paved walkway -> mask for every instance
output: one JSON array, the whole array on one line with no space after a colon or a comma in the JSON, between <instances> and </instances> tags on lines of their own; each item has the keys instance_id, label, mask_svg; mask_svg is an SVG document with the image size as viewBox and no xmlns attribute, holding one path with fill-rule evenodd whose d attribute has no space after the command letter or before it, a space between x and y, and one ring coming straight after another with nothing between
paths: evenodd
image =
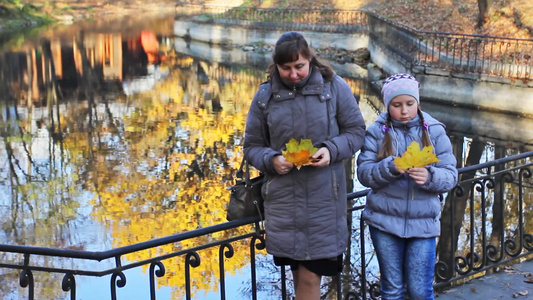
<instances>
[{"instance_id":1,"label":"paved walkway","mask_svg":"<svg viewBox=\"0 0 533 300\"><path fill-rule=\"evenodd\" d=\"M436 299L439 300L465 299L472 300L479 299L486 300L515 299L519 300L524 299L533 299L533 260L529 260L500 270L499 272L486 275L459 286L455 286L441 292Z\"/></svg>"}]
</instances>

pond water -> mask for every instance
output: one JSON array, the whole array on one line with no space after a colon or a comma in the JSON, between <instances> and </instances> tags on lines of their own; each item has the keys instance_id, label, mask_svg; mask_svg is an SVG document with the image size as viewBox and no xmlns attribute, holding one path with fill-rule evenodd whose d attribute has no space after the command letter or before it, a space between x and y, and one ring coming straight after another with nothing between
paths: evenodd
<instances>
[{"instance_id":1,"label":"pond water","mask_svg":"<svg viewBox=\"0 0 533 300\"><path fill-rule=\"evenodd\" d=\"M268 54L250 53L244 57L232 55L241 49L223 49L174 37L172 30L173 16L164 19L139 21L125 20L118 23L93 23L49 28L32 33L34 37L23 35L4 37L0 55L0 216L0 243L98 251L119 247L225 222L226 188L233 183L233 178L242 158L242 139L249 104L259 84L264 81ZM459 160L464 161L472 144L482 145L485 150L479 163L529 150L533 147L532 120L515 116L422 102L425 110L446 124ZM341 72L347 66L338 66L337 70L360 97L360 107L367 124L371 124L383 108L372 84L357 78L350 78ZM176 276L160 281L158 299L183 298L183 276ZM106 299L95 294L94 286L101 285L107 296L109 283L107 279L79 279L78 293L85 299ZM246 265L245 261L236 263L230 283L235 300L246 288ZM218 299L216 285L208 281L195 283L196 299ZM2 299L17 299L25 293L16 279L0 286ZM48 288L46 279L41 288L47 299L64 297L59 288ZM135 278L146 278L146 270L137 270L127 285L137 287ZM361 189L352 169L351 190ZM149 257L149 252L126 258L136 260ZM0 253L2 260L15 259ZM7 278L14 274L0 273Z\"/></svg>"}]
</instances>

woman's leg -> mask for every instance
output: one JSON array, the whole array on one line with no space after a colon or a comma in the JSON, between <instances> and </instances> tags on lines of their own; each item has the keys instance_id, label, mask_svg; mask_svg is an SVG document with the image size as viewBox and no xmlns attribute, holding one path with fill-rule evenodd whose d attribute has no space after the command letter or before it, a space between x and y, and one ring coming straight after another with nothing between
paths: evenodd
<instances>
[{"instance_id":1,"label":"woman's leg","mask_svg":"<svg viewBox=\"0 0 533 300\"><path fill-rule=\"evenodd\" d=\"M408 240L406 251L406 268L405 272L406 276L406 282L408 291L409 299L414 300L434 300L433 286L435 262L436 258L436 238L414 238Z\"/></svg>"},{"instance_id":2,"label":"woman's leg","mask_svg":"<svg viewBox=\"0 0 533 300\"><path fill-rule=\"evenodd\" d=\"M294 283L296 295L296 300L320 300L320 290L321 276L315 273L310 271L302 265L300 264L297 269L298 270L293 271Z\"/></svg>"},{"instance_id":3,"label":"woman's leg","mask_svg":"<svg viewBox=\"0 0 533 300\"><path fill-rule=\"evenodd\" d=\"M290 270L292 271L293 278L294 290L296 293L298 286L298 269L294 270Z\"/></svg>"},{"instance_id":4,"label":"woman's leg","mask_svg":"<svg viewBox=\"0 0 533 300\"><path fill-rule=\"evenodd\" d=\"M404 300L405 291L403 274L404 266L405 240L396 236L387 233L370 226L370 231L373 245L377 255L380 270L381 292L381 300Z\"/></svg>"}]
</instances>

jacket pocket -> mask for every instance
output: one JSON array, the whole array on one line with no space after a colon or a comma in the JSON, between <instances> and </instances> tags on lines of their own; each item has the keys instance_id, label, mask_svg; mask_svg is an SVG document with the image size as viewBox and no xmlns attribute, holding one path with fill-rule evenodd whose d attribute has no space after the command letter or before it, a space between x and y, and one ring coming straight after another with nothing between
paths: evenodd
<instances>
[{"instance_id":1,"label":"jacket pocket","mask_svg":"<svg viewBox=\"0 0 533 300\"><path fill-rule=\"evenodd\" d=\"M269 192L270 186L274 180L275 181L278 177L279 179L279 176L275 176L273 177L268 179L264 185L263 183L263 186L261 190L262 196L264 200L264 201L268 201Z\"/></svg>"}]
</instances>

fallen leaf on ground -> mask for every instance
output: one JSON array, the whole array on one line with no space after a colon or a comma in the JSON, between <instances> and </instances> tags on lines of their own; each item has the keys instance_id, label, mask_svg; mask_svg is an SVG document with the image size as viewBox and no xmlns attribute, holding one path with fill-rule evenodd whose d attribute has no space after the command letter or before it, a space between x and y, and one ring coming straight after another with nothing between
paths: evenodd
<instances>
[{"instance_id":1,"label":"fallen leaf on ground","mask_svg":"<svg viewBox=\"0 0 533 300\"><path fill-rule=\"evenodd\" d=\"M514 296L512 297L517 298L521 296L527 296L529 294L527 290L523 291L521 291L512 295Z\"/></svg>"},{"instance_id":2,"label":"fallen leaf on ground","mask_svg":"<svg viewBox=\"0 0 533 300\"><path fill-rule=\"evenodd\" d=\"M506 273L510 274L514 274L518 273L517 270L512 267L504 267L503 271Z\"/></svg>"},{"instance_id":3,"label":"fallen leaf on ground","mask_svg":"<svg viewBox=\"0 0 533 300\"><path fill-rule=\"evenodd\" d=\"M451 288L449 289L448 289L444 291L441 292L441 294L446 294L454 292L458 290L457 288Z\"/></svg>"},{"instance_id":4,"label":"fallen leaf on ground","mask_svg":"<svg viewBox=\"0 0 533 300\"><path fill-rule=\"evenodd\" d=\"M529 283L533 283L533 274L531 273L527 273L526 275L525 273L526 280L525 278L524 282Z\"/></svg>"}]
</instances>

